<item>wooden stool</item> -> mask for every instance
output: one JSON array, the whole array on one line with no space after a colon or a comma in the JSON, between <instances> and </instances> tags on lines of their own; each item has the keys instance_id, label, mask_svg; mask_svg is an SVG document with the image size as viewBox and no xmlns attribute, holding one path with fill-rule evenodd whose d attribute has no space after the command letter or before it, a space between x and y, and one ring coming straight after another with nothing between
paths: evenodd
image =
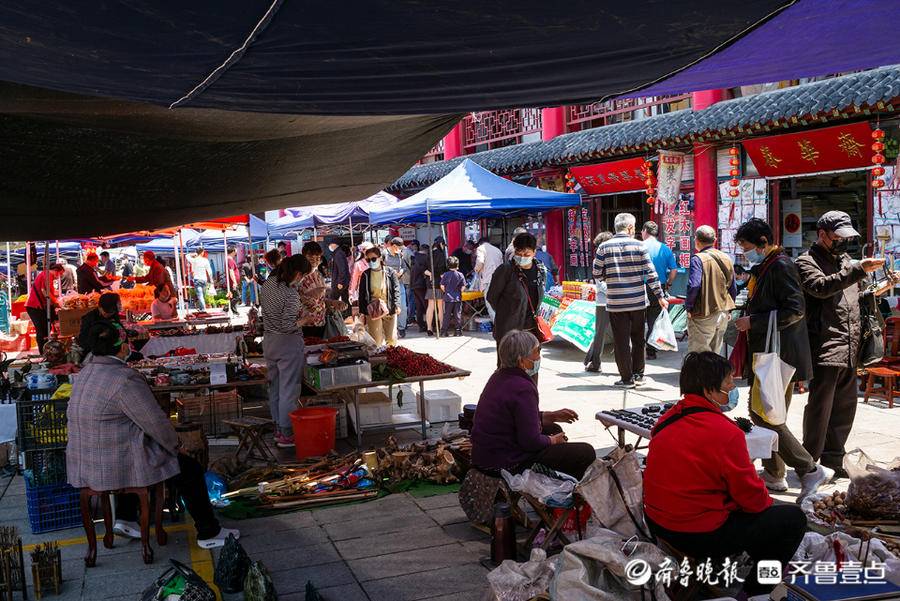
<instances>
[{"instance_id":1,"label":"wooden stool","mask_svg":"<svg viewBox=\"0 0 900 601\"><path fill-rule=\"evenodd\" d=\"M900 371L891 367L871 367L866 370L867 374L864 402L868 403L870 397L882 399L887 401L889 408L893 408L893 401L895 394L900 396L900 390L895 388L897 376L900 375ZM883 386L876 386L876 378L883 378Z\"/></svg>"},{"instance_id":2,"label":"wooden stool","mask_svg":"<svg viewBox=\"0 0 900 601\"><path fill-rule=\"evenodd\" d=\"M564 546L572 542L562 530L565 523L573 513L578 517L579 540L581 538L580 525L580 513L585 501L579 496L574 494L574 502L571 507L563 508L558 518L553 516L553 510L542 503L536 498L526 493L520 493L521 497L528 503L540 519L531 524L531 531L522 548L525 553L529 553L535 538L543 527L547 530L545 537L540 546L546 552L557 538Z\"/></svg>"},{"instance_id":3,"label":"wooden stool","mask_svg":"<svg viewBox=\"0 0 900 601\"><path fill-rule=\"evenodd\" d=\"M167 544L167 535L162 525L163 507L165 495L165 483L161 482L149 487L138 487L115 490L98 491L88 488L80 488L80 505L82 518L88 541L88 551L84 559L86 567L94 567L96 563L97 547L96 534L90 504L90 497L100 497L105 529L103 540L104 548L113 548L114 535L112 515L109 494L134 494L138 496L140 505L140 520L142 551L142 556L145 564L151 564L153 560L153 551L149 542L150 503L149 498L151 489L155 492L154 507L155 530L157 542L161 547Z\"/></svg>"},{"instance_id":4,"label":"wooden stool","mask_svg":"<svg viewBox=\"0 0 900 601\"><path fill-rule=\"evenodd\" d=\"M233 456L235 460L239 462L241 453L246 450L245 459L257 459L268 462L276 462L275 457L269 449L263 437L266 432L275 427L272 419L248 416L231 419L223 419L222 423L230 427L239 440L239 444Z\"/></svg>"}]
</instances>

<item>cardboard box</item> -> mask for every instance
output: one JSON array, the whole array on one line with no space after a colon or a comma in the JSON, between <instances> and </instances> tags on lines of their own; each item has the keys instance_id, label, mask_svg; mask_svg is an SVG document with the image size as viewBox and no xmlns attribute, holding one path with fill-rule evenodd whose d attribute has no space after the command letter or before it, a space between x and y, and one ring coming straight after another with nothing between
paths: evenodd
<instances>
[{"instance_id":1,"label":"cardboard box","mask_svg":"<svg viewBox=\"0 0 900 601\"><path fill-rule=\"evenodd\" d=\"M67 309L58 311L59 327L61 336L77 336L81 328L81 318L93 309Z\"/></svg>"}]
</instances>

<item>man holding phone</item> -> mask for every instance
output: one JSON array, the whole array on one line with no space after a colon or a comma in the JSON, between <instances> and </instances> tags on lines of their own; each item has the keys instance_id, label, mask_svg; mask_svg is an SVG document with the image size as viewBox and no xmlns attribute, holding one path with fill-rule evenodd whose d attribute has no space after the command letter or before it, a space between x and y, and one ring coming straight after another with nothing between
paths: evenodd
<instances>
[{"instance_id":1,"label":"man holding phone","mask_svg":"<svg viewBox=\"0 0 900 601\"><path fill-rule=\"evenodd\" d=\"M868 258L853 260L846 251L851 240L861 235L853 228L850 215L841 211L828 211L817 221L818 239L810 249L796 259L806 303L806 317L813 362L813 377L810 382L809 397L804 413L803 444L814 460L835 471L835 477L848 477L842 465L846 442L853 424L857 403L857 368L861 331L860 300L867 292L868 275L884 267L884 259ZM882 294L893 287L888 285L878 292ZM888 278L896 283L895 275Z\"/></svg>"}]
</instances>

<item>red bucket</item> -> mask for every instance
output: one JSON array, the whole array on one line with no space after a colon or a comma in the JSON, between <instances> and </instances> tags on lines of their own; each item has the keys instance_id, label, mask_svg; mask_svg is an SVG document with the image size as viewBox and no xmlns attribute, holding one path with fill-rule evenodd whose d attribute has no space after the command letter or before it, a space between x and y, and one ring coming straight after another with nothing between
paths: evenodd
<instances>
[{"instance_id":1,"label":"red bucket","mask_svg":"<svg viewBox=\"0 0 900 601\"><path fill-rule=\"evenodd\" d=\"M324 456L334 449L335 443L336 420L338 412L335 408L324 407L299 408L290 414L294 435L296 456L298 460L316 456Z\"/></svg>"}]
</instances>

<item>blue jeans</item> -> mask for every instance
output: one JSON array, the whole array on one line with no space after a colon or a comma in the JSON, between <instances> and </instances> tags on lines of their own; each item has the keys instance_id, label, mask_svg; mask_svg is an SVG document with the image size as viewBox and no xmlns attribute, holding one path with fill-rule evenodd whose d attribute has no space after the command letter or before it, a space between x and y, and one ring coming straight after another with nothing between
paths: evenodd
<instances>
[{"instance_id":1,"label":"blue jeans","mask_svg":"<svg viewBox=\"0 0 900 601\"><path fill-rule=\"evenodd\" d=\"M397 319L397 327L398 331L405 331L407 323L408 306L407 295L407 290L402 281L399 285L400 307L400 313Z\"/></svg>"},{"instance_id":2,"label":"blue jeans","mask_svg":"<svg viewBox=\"0 0 900 601\"><path fill-rule=\"evenodd\" d=\"M256 304L256 290L254 282L243 281L242 286L242 304L246 306L250 304Z\"/></svg>"},{"instance_id":3,"label":"blue jeans","mask_svg":"<svg viewBox=\"0 0 900 601\"><path fill-rule=\"evenodd\" d=\"M399 322L398 329L406 329L407 323L415 321L416 317L416 307L414 293L413 289L404 285L406 306L407 310L406 314L407 316L405 320ZM401 324L403 328L400 328Z\"/></svg>"},{"instance_id":4,"label":"blue jeans","mask_svg":"<svg viewBox=\"0 0 900 601\"><path fill-rule=\"evenodd\" d=\"M206 309L205 290L208 285L208 281L195 279L193 281L193 285L196 292L197 300L197 306L201 311L205 311Z\"/></svg>"}]
</instances>

